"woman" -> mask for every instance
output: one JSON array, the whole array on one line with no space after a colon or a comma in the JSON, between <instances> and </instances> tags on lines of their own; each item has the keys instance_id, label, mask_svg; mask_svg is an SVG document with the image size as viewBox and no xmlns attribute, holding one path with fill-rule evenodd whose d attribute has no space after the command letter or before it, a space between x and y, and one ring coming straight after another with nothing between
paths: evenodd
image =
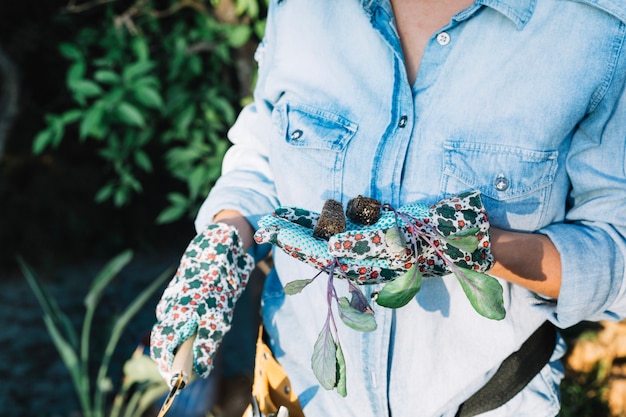
<instances>
[{"instance_id":1,"label":"woman","mask_svg":"<svg viewBox=\"0 0 626 417\"><path fill-rule=\"evenodd\" d=\"M263 247L252 244L259 218L284 205L319 211L327 198L345 203L360 194L397 207L413 202L428 203L472 189L479 190L491 225L491 252L495 261L488 273L501 282L506 318L492 321L476 313L456 280L447 276L424 279L419 295L403 308L391 309L373 305L378 329L359 333L339 324L339 333L347 371L347 397L321 388L310 366L313 347L326 318L326 282L318 279L299 295L285 296L283 286L291 280L315 276L316 270L275 249L275 268L266 281L263 297L263 317L274 355L283 366L307 416L455 416L462 404L489 381L505 358L514 353L547 319L561 329L585 320L622 319L626 313L624 267L626 220L626 115L626 5L618 1L502 0L498 1L438 0L407 0L325 1L271 0L265 38L257 52L259 74L254 103L245 108L228 136L234 145L224 159L223 174L205 202L195 224L200 233L211 224L232 225L238 237L261 258ZM556 416L559 411L558 388L564 344L559 337L548 362L511 400L482 416ZM379 290L380 284L364 285L367 295ZM169 296L164 311L177 303Z\"/></svg>"}]
</instances>

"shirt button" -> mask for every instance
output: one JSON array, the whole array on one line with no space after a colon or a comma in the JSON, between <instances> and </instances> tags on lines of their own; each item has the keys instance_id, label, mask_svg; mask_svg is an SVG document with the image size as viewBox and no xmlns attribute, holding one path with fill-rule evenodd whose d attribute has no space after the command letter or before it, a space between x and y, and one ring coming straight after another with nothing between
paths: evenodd
<instances>
[{"instance_id":1,"label":"shirt button","mask_svg":"<svg viewBox=\"0 0 626 417\"><path fill-rule=\"evenodd\" d=\"M494 185L497 191L505 191L509 188L510 184L510 181L503 175L505 174L499 174L495 180Z\"/></svg>"},{"instance_id":2,"label":"shirt button","mask_svg":"<svg viewBox=\"0 0 626 417\"><path fill-rule=\"evenodd\" d=\"M451 39L450 35L446 32L441 32L437 35L436 39L440 46L445 46L449 44Z\"/></svg>"},{"instance_id":3,"label":"shirt button","mask_svg":"<svg viewBox=\"0 0 626 417\"><path fill-rule=\"evenodd\" d=\"M408 119L409 118L405 115L403 115L399 120L398 127L402 128L406 127Z\"/></svg>"},{"instance_id":4,"label":"shirt button","mask_svg":"<svg viewBox=\"0 0 626 417\"><path fill-rule=\"evenodd\" d=\"M290 138L295 141L296 141L302 137L303 133L303 131L299 129L295 130L291 133Z\"/></svg>"}]
</instances>

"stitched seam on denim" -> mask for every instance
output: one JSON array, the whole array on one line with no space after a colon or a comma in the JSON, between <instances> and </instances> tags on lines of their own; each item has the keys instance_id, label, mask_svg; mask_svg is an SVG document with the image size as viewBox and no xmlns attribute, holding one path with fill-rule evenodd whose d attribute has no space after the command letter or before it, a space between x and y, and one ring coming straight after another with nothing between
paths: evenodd
<instances>
[{"instance_id":1,"label":"stitched seam on denim","mask_svg":"<svg viewBox=\"0 0 626 417\"><path fill-rule=\"evenodd\" d=\"M618 63L621 57L622 57L626 34L626 24L620 23L618 35L614 37L612 52L608 66L608 70L602 84L594 94L591 99L590 104L589 113L593 112L605 96L615 78L616 69L618 68Z\"/></svg>"}]
</instances>

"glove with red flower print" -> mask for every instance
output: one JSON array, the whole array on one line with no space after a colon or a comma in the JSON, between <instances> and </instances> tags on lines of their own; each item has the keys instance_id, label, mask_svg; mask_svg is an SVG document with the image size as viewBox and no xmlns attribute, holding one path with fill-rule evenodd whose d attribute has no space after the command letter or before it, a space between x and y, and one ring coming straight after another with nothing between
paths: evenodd
<instances>
[{"instance_id":1,"label":"glove with red flower print","mask_svg":"<svg viewBox=\"0 0 626 417\"><path fill-rule=\"evenodd\" d=\"M366 226L362 226L331 236L328 243L330 255L354 263L362 262L383 261L383 267L397 271L404 272L416 264L423 276L439 276L451 273L447 264L452 263L457 266L481 272L487 272L493 264L493 257L490 250L489 223L479 191L469 191L442 200L430 206L419 204L408 204L396 210L389 208L385 209L376 223Z\"/></svg>"},{"instance_id":2,"label":"glove with red flower print","mask_svg":"<svg viewBox=\"0 0 626 417\"><path fill-rule=\"evenodd\" d=\"M431 206L416 203L403 206L396 210L384 206L378 222L366 226L347 221L345 232L333 235L326 241L312 236L320 214L311 211L293 207L279 207L273 214L261 218L255 237L257 243L270 243L277 246L289 255L318 269L328 271L331 263L337 262L343 275L360 283L376 283L389 281L404 273L416 263L424 276L446 275L449 271L441 255L459 266L483 272L488 270L493 262L489 241L489 224L479 192L473 191L445 199ZM467 232L477 237L477 247L469 251L454 243L455 236L462 237Z\"/></svg>"},{"instance_id":3,"label":"glove with red flower print","mask_svg":"<svg viewBox=\"0 0 626 417\"><path fill-rule=\"evenodd\" d=\"M278 247L288 255L317 269L328 272L335 261L335 275L345 277L362 284L391 281L397 274L395 271L381 267L381 262L377 260L360 260L354 263L350 260L338 259L331 255L328 248L328 241L313 236L314 230L320 217L319 213L295 207L279 207L272 214L262 217L259 222L259 227L254 236L256 244L269 243ZM348 221L346 228L350 229L358 226Z\"/></svg>"},{"instance_id":4,"label":"glove with red flower print","mask_svg":"<svg viewBox=\"0 0 626 417\"><path fill-rule=\"evenodd\" d=\"M176 350L185 341L195 335L193 346L193 361L195 371L202 377L207 377L212 369L212 361L223 337L230 328L235 303L245 287L254 264L253 258L245 252L240 238L235 228L225 224L217 223L210 225L191 241L183 255L176 273L170 282L156 308L157 321L151 332L150 347L151 356L157 363L160 372L167 382L171 379L170 371Z\"/></svg>"}]
</instances>

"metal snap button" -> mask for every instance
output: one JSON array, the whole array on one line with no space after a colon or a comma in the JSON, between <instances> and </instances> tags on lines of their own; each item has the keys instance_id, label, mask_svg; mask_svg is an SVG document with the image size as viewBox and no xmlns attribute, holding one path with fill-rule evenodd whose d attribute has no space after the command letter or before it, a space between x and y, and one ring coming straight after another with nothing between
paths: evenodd
<instances>
[{"instance_id":1,"label":"metal snap button","mask_svg":"<svg viewBox=\"0 0 626 417\"><path fill-rule=\"evenodd\" d=\"M509 188L510 184L510 181L503 175L505 174L499 174L495 180L494 183L496 190L501 191L505 191Z\"/></svg>"},{"instance_id":2,"label":"metal snap button","mask_svg":"<svg viewBox=\"0 0 626 417\"><path fill-rule=\"evenodd\" d=\"M297 140L301 138L303 134L303 131L299 129L295 130L291 133L290 138L293 140Z\"/></svg>"},{"instance_id":3,"label":"metal snap button","mask_svg":"<svg viewBox=\"0 0 626 417\"><path fill-rule=\"evenodd\" d=\"M403 115L399 120L398 127L402 128L406 127L408 118L406 115Z\"/></svg>"},{"instance_id":4,"label":"metal snap button","mask_svg":"<svg viewBox=\"0 0 626 417\"><path fill-rule=\"evenodd\" d=\"M440 46L445 46L449 44L451 40L451 36L446 32L441 32L437 35L436 39Z\"/></svg>"}]
</instances>

